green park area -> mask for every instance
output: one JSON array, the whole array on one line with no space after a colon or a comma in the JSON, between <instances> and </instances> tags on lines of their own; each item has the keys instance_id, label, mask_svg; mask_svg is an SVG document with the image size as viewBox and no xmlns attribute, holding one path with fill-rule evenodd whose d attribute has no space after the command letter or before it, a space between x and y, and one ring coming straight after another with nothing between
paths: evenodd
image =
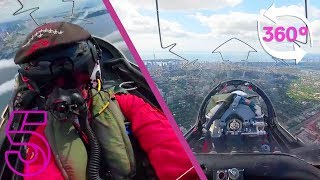
<instances>
[{"instance_id":1,"label":"green park area","mask_svg":"<svg viewBox=\"0 0 320 180\"><path fill-rule=\"evenodd\" d=\"M293 81L290 86L288 92L287 90L287 95L291 98L297 101L320 101L320 79L318 78L306 77L302 77L298 79Z\"/></svg>"}]
</instances>

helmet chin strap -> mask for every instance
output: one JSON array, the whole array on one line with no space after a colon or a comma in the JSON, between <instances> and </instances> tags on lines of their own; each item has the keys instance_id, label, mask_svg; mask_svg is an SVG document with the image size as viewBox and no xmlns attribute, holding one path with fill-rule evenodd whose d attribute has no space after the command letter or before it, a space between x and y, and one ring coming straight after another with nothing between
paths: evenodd
<instances>
[{"instance_id":1,"label":"helmet chin strap","mask_svg":"<svg viewBox=\"0 0 320 180\"><path fill-rule=\"evenodd\" d=\"M97 63L96 63L90 78L91 82L93 88L97 88L98 84L98 80L97 79L101 78L101 71L100 62L98 59Z\"/></svg>"},{"instance_id":2,"label":"helmet chin strap","mask_svg":"<svg viewBox=\"0 0 320 180\"><path fill-rule=\"evenodd\" d=\"M97 56L99 57L92 57L96 59L96 63L91 75L90 80L91 80L91 84L93 88L97 88L98 84L98 78L100 81L101 75L101 71L100 60L102 57L102 52L98 44L93 37L90 38L91 42L96 50Z\"/></svg>"}]
</instances>

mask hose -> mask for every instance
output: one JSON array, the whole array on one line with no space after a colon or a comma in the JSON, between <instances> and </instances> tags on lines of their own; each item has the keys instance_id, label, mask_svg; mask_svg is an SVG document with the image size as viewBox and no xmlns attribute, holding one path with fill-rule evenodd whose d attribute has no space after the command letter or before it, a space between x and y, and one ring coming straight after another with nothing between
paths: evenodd
<instances>
[{"instance_id":1,"label":"mask hose","mask_svg":"<svg viewBox=\"0 0 320 180\"><path fill-rule=\"evenodd\" d=\"M54 113L63 114L68 114L72 113L77 115L79 122L81 131L86 135L89 143L88 150L88 154L89 158L87 166L87 178L90 180L101 180L99 175L99 171L101 166L101 148L95 134L91 128L88 119L88 108L83 97L81 96L79 92L72 90L64 90L59 88L54 90L52 94L47 101L47 107L52 110L53 108ZM65 111L61 111L61 104L64 107L68 106L68 112Z\"/></svg>"},{"instance_id":2,"label":"mask hose","mask_svg":"<svg viewBox=\"0 0 320 180\"><path fill-rule=\"evenodd\" d=\"M84 132L88 139L89 145L89 152L90 152L89 156L89 160L87 168L87 172L88 178L90 180L100 180L99 173L99 171L101 163L101 150L100 145L97 139L95 134L91 128L89 124L87 116L88 114L88 109L85 103L80 108L80 113L79 117L78 117L81 130ZM77 94L75 95L77 96L79 95Z\"/></svg>"}]
</instances>

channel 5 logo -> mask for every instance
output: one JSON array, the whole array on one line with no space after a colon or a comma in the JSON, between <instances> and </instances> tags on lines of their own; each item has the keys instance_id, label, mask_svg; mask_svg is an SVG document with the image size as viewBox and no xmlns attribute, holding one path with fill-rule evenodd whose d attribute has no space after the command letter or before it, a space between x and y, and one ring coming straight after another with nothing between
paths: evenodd
<instances>
[{"instance_id":1,"label":"channel 5 logo","mask_svg":"<svg viewBox=\"0 0 320 180\"><path fill-rule=\"evenodd\" d=\"M32 157L24 159L20 151L16 150L7 150L5 153L5 160L8 166L12 171L18 175L25 177L26 176L34 176L39 174L45 170L49 163L51 156L51 150L49 144L44 136L36 132L29 130L25 130L33 126L41 126L46 125L48 120L48 116L46 111L36 110L32 110L30 111L12 111L9 117L9 120L5 130L6 136L11 145L15 147L27 147L29 151L32 148ZM24 166L29 166L37 161L37 167L40 167L31 172L19 172L14 166L9 159L12 156L17 156ZM15 137L14 139L15 135L21 135L23 136L28 135L37 141L39 143L23 142L16 139L20 139ZM23 121L19 123L22 124L15 129L12 128L14 125L12 120L19 118ZM34 117L39 118L35 122ZM41 162L39 165L39 161Z\"/></svg>"}]
</instances>

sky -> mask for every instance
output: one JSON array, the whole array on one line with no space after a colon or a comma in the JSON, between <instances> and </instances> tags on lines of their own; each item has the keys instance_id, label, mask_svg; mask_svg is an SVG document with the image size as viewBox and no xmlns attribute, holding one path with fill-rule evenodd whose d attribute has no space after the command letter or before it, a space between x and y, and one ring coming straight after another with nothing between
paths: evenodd
<instances>
[{"instance_id":1,"label":"sky","mask_svg":"<svg viewBox=\"0 0 320 180\"><path fill-rule=\"evenodd\" d=\"M35 18L50 14L54 14L58 12L66 11L70 11L71 13L72 5L72 0L20 0L24 7L19 12L34 8L39 7L39 10L36 11L32 14ZM0 8L1 6L0 17L1 17L0 22L3 22L24 18L32 11L28 11L15 16L11 15L16 12L21 6L18 0L0 0ZM85 6L97 6L99 3L101 6L102 2L99 0L74 0L75 4L75 8L81 8Z\"/></svg>"},{"instance_id":2,"label":"sky","mask_svg":"<svg viewBox=\"0 0 320 180\"><path fill-rule=\"evenodd\" d=\"M173 49L177 52L195 52L210 53L221 44L231 38L236 37L246 42L258 50L258 52L264 52L258 39L257 32L257 18L269 8L273 2L276 8L292 11L299 15L305 16L305 7L304 0L212 0L159 0L161 30L162 30L164 45L169 45L177 42L177 46ZM166 54L168 50L163 50L160 46L156 17L156 9L155 0L137 0L133 1L129 0L110 0L124 26L138 51L143 57L147 54L153 54L153 52ZM320 53L320 1L316 0L309 0L308 13L311 30L313 33L313 40L314 46L310 47L307 45L301 45L308 53ZM296 26L303 25L300 19L280 17L281 24L288 25L288 21ZM247 51L246 46L239 46L237 41L235 44L229 44L225 51ZM285 45L279 44L269 44L279 49L292 49L292 43L283 43ZM305 37L299 37L299 40L305 40Z\"/></svg>"},{"instance_id":3,"label":"sky","mask_svg":"<svg viewBox=\"0 0 320 180\"><path fill-rule=\"evenodd\" d=\"M231 38L239 38L258 50L258 52L263 52L260 44L258 40L256 23L257 17L267 9L274 2L277 8L288 9L301 15L305 15L304 8L304 0L204 0L159 0L161 29L163 33L163 39L164 45L169 45L177 42L177 46L173 49L177 52L195 52L210 53L221 44ZM141 55L157 52L164 54L169 50L163 50L160 45L156 19L155 0L110 0L125 27L130 37ZM54 14L58 12L71 10L72 2L61 2L64 0L20 0L25 5L21 11L39 6L39 10L35 12L33 16L37 18L49 13ZM311 53L320 53L320 34L320 1L316 0L308 0L309 4L309 19L313 34L314 47L305 46L304 49ZM2 9L0 12L0 22L27 17L30 11L14 16L11 15L21 7L17 0L0 0L0 6ZM80 8L88 5L93 6L101 4L101 0L74 0L76 8ZM248 47L244 46L239 47L238 42L232 41L226 47L225 45L223 51L246 51ZM292 48L292 44L271 44L280 49ZM291 19L290 22L299 23L298 19ZM118 37L121 34L114 32ZM122 41L118 44L124 44Z\"/></svg>"}]
</instances>

